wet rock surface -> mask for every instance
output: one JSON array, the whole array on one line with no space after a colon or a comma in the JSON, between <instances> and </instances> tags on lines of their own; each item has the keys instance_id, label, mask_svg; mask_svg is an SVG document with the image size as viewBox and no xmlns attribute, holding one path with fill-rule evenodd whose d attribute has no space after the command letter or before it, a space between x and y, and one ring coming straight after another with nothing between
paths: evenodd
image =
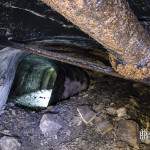
<instances>
[{"instance_id":1,"label":"wet rock surface","mask_svg":"<svg viewBox=\"0 0 150 150\"><path fill-rule=\"evenodd\" d=\"M89 91L84 92L65 101L61 102L54 106L48 107L48 110L35 111L29 110L15 106L13 103L8 103L7 108L3 112L0 117L0 135L2 140L4 136L5 137L10 138L15 138L19 143L21 150L82 150L127 150L138 149L145 150L150 148L150 145L142 143L139 139L139 129L149 129L147 125L148 125L149 121L144 118L149 118L149 100L149 88L144 86L127 81L108 77L104 76L99 78L95 78L88 90ZM85 123L78 110L79 108L91 115L90 116L94 115L94 117L89 124ZM3 147L4 146L4 142L2 142ZM140 113L143 117L139 116ZM91 111L93 113L88 113Z\"/></svg>"}]
</instances>

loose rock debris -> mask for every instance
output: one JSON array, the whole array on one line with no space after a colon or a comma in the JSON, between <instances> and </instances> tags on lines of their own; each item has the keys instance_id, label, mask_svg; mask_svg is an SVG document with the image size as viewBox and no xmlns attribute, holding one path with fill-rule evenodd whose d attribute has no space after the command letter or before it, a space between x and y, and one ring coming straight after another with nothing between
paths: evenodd
<instances>
[{"instance_id":1,"label":"loose rock debris","mask_svg":"<svg viewBox=\"0 0 150 150\"><path fill-rule=\"evenodd\" d=\"M89 90L71 98L65 101L61 102L47 110L38 112L34 111L28 111L16 106L9 103L0 118L0 134L1 138L4 136L17 138L20 144L21 142L20 150L47 150L51 149L56 150L63 150L63 148L67 150L76 150L80 149L85 150L101 150L132 149L139 149L144 150L149 149L149 145L139 139L139 133L140 129L146 129L147 127L148 120L146 120L144 116L149 116L143 112L145 111L149 105L149 101L146 101L146 97L149 98L149 92L142 92L142 97L145 97L145 102L138 94L136 96L135 93L139 90L131 85L133 83L104 76L102 77L93 79L96 81L92 85L93 88L89 88ZM122 115L118 116L117 111L121 112ZM82 118L87 122L90 120L90 123L86 124ZM143 103L139 105L139 98ZM77 110L78 109L82 113L82 117ZM9 129L9 134L4 134ZM124 109L127 110L125 117ZM146 86L144 91L148 91L147 90ZM143 114L141 117L138 113ZM141 107L145 108L141 110Z\"/></svg>"}]
</instances>

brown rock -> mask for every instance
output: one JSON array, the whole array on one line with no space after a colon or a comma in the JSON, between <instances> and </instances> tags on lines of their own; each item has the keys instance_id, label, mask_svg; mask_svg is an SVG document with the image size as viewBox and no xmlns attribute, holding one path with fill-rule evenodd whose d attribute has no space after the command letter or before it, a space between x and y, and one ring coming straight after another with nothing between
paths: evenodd
<instances>
[{"instance_id":1,"label":"brown rock","mask_svg":"<svg viewBox=\"0 0 150 150\"><path fill-rule=\"evenodd\" d=\"M99 132L103 135L104 135L113 129L113 126L110 121L106 120L103 121L96 124L97 130Z\"/></svg>"},{"instance_id":2,"label":"brown rock","mask_svg":"<svg viewBox=\"0 0 150 150\"><path fill-rule=\"evenodd\" d=\"M118 137L117 137L119 140L127 143L134 148L139 149L139 142L138 138L139 139L138 135L139 131L138 124L135 122L131 120L120 120L118 123L117 129L116 133Z\"/></svg>"},{"instance_id":3,"label":"brown rock","mask_svg":"<svg viewBox=\"0 0 150 150\"><path fill-rule=\"evenodd\" d=\"M127 111L125 107L122 107L118 109L117 112L117 116L120 118L127 116Z\"/></svg>"}]
</instances>

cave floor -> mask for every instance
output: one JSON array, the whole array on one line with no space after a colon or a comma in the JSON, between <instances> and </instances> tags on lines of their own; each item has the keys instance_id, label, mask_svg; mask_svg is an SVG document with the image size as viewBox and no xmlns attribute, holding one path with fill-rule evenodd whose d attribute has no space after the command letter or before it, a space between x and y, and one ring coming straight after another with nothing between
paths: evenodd
<instances>
[{"instance_id":1,"label":"cave floor","mask_svg":"<svg viewBox=\"0 0 150 150\"><path fill-rule=\"evenodd\" d=\"M142 85L119 79L105 76L101 76L94 79L91 84L88 90L77 95L67 100L61 102L54 106L49 106L48 109L40 111L33 111L22 108L16 106L11 102L8 103L6 109L2 113L0 119L0 145L2 150L8 149L11 150L11 146L13 149L30 150L115 150L142 149L149 150L150 145L142 144L139 140L139 130L142 128L136 119L126 112L127 106L131 106L130 102L136 104L136 100L144 101L141 103L143 104L147 103L144 100L146 100L150 92L146 92L146 96L140 94ZM87 124L82 120L87 116L93 118ZM81 115L83 110L84 112L82 118L79 114L80 111ZM7 138L9 142L6 142ZM143 87L142 90L145 90ZM11 140L13 139L17 141ZM150 89L148 88L146 90Z\"/></svg>"}]
</instances>

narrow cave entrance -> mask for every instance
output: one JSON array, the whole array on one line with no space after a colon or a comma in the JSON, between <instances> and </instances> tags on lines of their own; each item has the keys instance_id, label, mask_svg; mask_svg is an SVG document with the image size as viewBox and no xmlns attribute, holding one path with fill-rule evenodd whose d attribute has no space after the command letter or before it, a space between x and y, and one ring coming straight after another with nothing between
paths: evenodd
<instances>
[{"instance_id":1,"label":"narrow cave entrance","mask_svg":"<svg viewBox=\"0 0 150 150\"><path fill-rule=\"evenodd\" d=\"M81 69L77 67L71 65L65 64L55 61L39 56L31 54L24 57L19 64L17 68L15 76L9 97L15 104L29 108L40 108L42 109L48 107L48 105L55 104L60 101L66 99L67 99L71 96L75 95L84 90L88 88L89 83L89 79L87 73Z\"/></svg>"}]
</instances>

